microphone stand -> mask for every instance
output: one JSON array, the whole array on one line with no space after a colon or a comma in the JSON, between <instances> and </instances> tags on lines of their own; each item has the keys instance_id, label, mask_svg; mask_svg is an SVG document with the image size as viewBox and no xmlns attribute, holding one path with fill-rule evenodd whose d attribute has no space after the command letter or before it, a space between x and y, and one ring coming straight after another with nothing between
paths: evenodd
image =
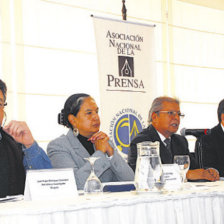
<instances>
[{"instance_id":1,"label":"microphone stand","mask_svg":"<svg viewBox=\"0 0 224 224\"><path fill-rule=\"evenodd\" d=\"M204 168L203 165L203 158L202 160L203 154L203 135L202 135L198 137L197 138L195 145L195 157L197 161L200 168Z\"/></svg>"}]
</instances>

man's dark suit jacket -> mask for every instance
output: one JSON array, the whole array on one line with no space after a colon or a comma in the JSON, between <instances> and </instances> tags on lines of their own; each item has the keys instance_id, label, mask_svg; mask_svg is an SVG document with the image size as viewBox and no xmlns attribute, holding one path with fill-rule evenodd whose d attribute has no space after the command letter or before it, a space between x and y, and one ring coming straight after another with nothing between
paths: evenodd
<instances>
[{"instance_id":1,"label":"man's dark suit jacket","mask_svg":"<svg viewBox=\"0 0 224 224\"><path fill-rule=\"evenodd\" d=\"M216 168L219 172L220 176L224 176L224 133L222 129L221 124L218 124L218 125L211 129L211 134L209 135L203 136L202 143L202 159L204 168L211 167Z\"/></svg>"},{"instance_id":2,"label":"man's dark suit jacket","mask_svg":"<svg viewBox=\"0 0 224 224\"><path fill-rule=\"evenodd\" d=\"M198 166L195 159L190 153L188 147L188 143L186 138L176 134L171 135L171 145L172 157L170 157L170 154L161 140L157 132L153 126L149 124L148 128L145 129L140 133L132 140L130 149L128 153L128 163L135 172L136 165L137 153L137 145L135 144L145 141L150 141L154 142L155 141L159 141L160 143L160 155L162 164L169 164L173 163L173 159L174 155L189 155L190 157L191 164L190 165L190 169L194 169L198 168Z\"/></svg>"}]
</instances>

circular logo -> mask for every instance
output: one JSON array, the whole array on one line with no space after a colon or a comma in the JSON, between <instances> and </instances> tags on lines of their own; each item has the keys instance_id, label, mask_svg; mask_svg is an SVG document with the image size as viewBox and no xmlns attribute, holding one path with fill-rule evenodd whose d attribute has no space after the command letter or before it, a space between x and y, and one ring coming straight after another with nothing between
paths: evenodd
<instances>
[{"instance_id":1,"label":"circular logo","mask_svg":"<svg viewBox=\"0 0 224 224\"><path fill-rule=\"evenodd\" d=\"M131 114L124 114L117 120L115 124L113 133L114 139L115 144L119 150L123 153L128 154L129 147L132 140L138 133L142 131L142 125L139 119L135 115Z\"/></svg>"}]
</instances>

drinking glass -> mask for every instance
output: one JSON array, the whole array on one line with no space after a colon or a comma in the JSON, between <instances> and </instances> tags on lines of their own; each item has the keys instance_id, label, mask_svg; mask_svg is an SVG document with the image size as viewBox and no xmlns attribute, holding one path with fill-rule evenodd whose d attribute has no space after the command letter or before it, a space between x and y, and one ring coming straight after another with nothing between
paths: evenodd
<instances>
[{"instance_id":1,"label":"drinking glass","mask_svg":"<svg viewBox=\"0 0 224 224\"><path fill-rule=\"evenodd\" d=\"M174 156L174 163L178 164L179 167L182 180L182 183L187 182L186 175L187 171L188 172L190 164L190 159L188 155L178 155Z\"/></svg>"},{"instance_id":2,"label":"drinking glass","mask_svg":"<svg viewBox=\"0 0 224 224\"><path fill-rule=\"evenodd\" d=\"M97 157L91 157L87 158L84 158L89 161L91 165L91 172L85 183L84 188L84 192L88 194L95 193L103 192L102 191L102 185L100 181L96 175L95 176L94 168L94 164L97 159L100 159Z\"/></svg>"}]
</instances>

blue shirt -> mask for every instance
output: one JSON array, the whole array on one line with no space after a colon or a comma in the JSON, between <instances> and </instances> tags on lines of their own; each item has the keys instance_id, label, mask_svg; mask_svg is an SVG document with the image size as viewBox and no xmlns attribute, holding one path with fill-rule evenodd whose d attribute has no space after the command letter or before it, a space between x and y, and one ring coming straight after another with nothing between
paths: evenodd
<instances>
[{"instance_id":1,"label":"blue shirt","mask_svg":"<svg viewBox=\"0 0 224 224\"><path fill-rule=\"evenodd\" d=\"M25 170L34 169L45 169L52 168L52 166L50 160L42 148L35 142L34 142L32 146L28 148L23 148L24 155L23 162L23 163Z\"/></svg>"}]
</instances>

